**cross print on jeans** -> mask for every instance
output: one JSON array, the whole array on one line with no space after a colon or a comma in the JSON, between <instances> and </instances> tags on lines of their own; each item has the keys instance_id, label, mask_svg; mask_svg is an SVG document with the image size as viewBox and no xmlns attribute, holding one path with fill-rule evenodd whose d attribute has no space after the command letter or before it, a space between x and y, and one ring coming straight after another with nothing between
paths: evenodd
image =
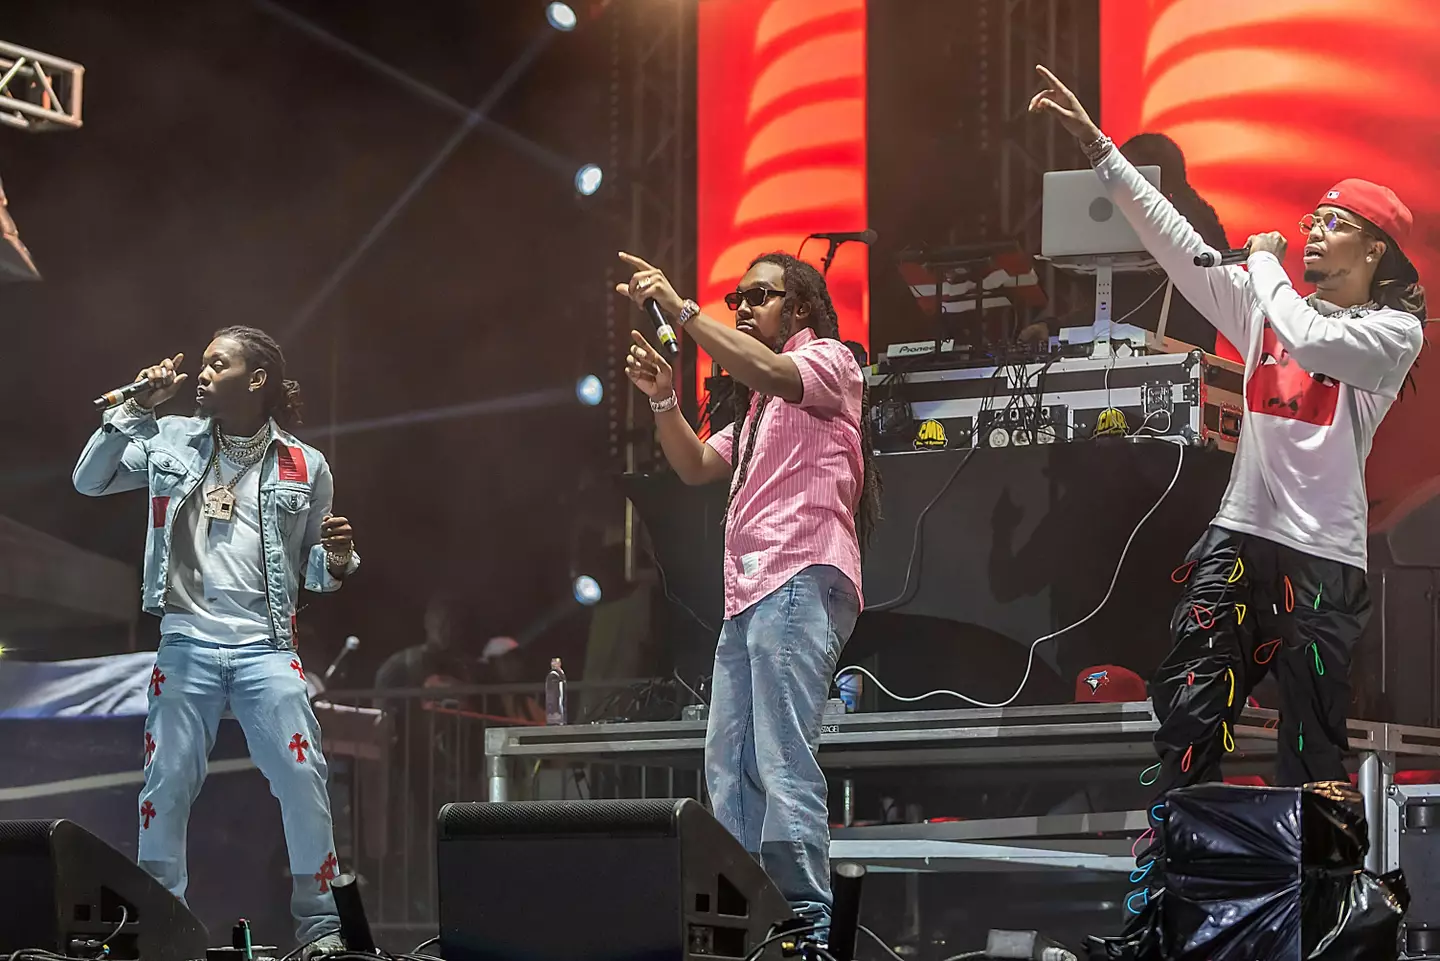
<instances>
[{"instance_id":1,"label":"cross print on jeans","mask_svg":"<svg viewBox=\"0 0 1440 961\"><path fill-rule=\"evenodd\" d=\"M305 759L305 750L310 748L308 740L304 739L300 733L295 733L288 745L289 750L296 753L296 763L303 763Z\"/></svg>"},{"instance_id":2,"label":"cross print on jeans","mask_svg":"<svg viewBox=\"0 0 1440 961\"><path fill-rule=\"evenodd\" d=\"M305 673L303 667L298 661L293 658L289 665L292 670L296 672L302 681L306 679Z\"/></svg>"},{"instance_id":3,"label":"cross print on jeans","mask_svg":"<svg viewBox=\"0 0 1440 961\"><path fill-rule=\"evenodd\" d=\"M158 697L161 693L161 686L167 677L160 671L158 667L152 668L152 673L150 685L152 694Z\"/></svg>"},{"instance_id":4,"label":"cross print on jeans","mask_svg":"<svg viewBox=\"0 0 1440 961\"><path fill-rule=\"evenodd\" d=\"M143 828L148 830L152 818L156 817L156 811L151 801L147 800L141 805L140 812L143 819Z\"/></svg>"},{"instance_id":5,"label":"cross print on jeans","mask_svg":"<svg viewBox=\"0 0 1440 961\"><path fill-rule=\"evenodd\" d=\"M156 743L148 730L145 734L145 768L151 765L156 747Z\"/></svg>"},{"instance_id":6,"label":"cross print on jeans","mask_svg":"<svg viewBox=\"0 0 1440 961\"><path fill-rule=\"evenodd\" d=\"M338 876L338 860L332 851L322 864L320 871L313 876L318 883L320 892L326 894L329 890L329 882Z\"/></svg>"}]
</instances>

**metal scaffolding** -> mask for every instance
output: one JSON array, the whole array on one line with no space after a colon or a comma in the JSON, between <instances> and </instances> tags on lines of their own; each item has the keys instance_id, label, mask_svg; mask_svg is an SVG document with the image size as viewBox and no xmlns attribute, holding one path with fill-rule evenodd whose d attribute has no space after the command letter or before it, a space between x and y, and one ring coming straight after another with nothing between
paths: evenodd
<instances>
[{"instance_id":1,"label":"metal scaffolding","mask_svg":"<svg viewBox=\"0 0 1440 961\"><path fill-rule=\"evenodd\" d=\"M0 41L0 123L31 132L80 128L82 124L81 113L84 68L79 64L37 51Z\"/></svg>"},{"instance_id":2,"label":"metal scaffolding","mask_svg":"<svg viewBox=\"0 0 1440 961\"><path fill-rule=\"evenodd\" d=\"M619 203L629 203L627 249L663 269L678 291L696 288L695 179L695 70L696 14L693 3L673 2L666 4L629 4L612 6L611 167L623 172ZM652 419L639 394L627 383L622 367L632 316L624 305L613 300L607 311L607 329L612 367L609 381L611 446L627 473L659 468ZM696 412L691 385L696 359L694 344L682 338L682 354L676 367L684 413L693 423ZM626 579L636 576L636 514L627 500L624 523ZM617 265L613 281L624 281Z\"/></svg>"}]
</instances>

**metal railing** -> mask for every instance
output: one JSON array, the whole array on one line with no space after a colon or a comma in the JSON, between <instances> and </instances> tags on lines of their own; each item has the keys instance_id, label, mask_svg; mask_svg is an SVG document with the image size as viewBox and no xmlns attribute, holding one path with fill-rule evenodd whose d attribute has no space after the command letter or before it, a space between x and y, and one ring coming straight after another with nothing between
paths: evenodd
<instances>
[{"instance_id":1,"label":"metal railing","mask_svg":"<svg viewBox=\"0 0 1440 961\"><path fill-rule=\"evenodd\" d=\"M487 800L485 732L491 726L544 725L544 685L531 683L390 689L333 690L315 696L314 702L329 766L337 848L342 863L360 877L371 924L387 948L407 949L437 932L438 905L435 828L437 811L448 802ZM700 796L699 772L621 763L585 764L566 762L546 766L538 761L526 769L528 796L538 798ZM624 692L656 683L647 678L568 684L573 724L592 723L624 713Z\"/></svg>"}]
</instances>

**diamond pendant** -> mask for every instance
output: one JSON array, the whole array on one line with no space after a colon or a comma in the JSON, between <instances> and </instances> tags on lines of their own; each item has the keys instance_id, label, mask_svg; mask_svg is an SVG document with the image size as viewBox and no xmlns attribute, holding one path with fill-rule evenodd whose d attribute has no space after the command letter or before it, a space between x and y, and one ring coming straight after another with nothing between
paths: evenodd
<instances>
[{"instance_id":1,"label":"diamond pendant","mask_svg":"<svg viewBox=\"0 0 1440 961\"><path fill-rule=\"evenodd\" d=\"M236 500L235 495L227 489L217 487L205 494L202 511L204 516L212 520L232 521Z\"/></svg>"}]
</instances>

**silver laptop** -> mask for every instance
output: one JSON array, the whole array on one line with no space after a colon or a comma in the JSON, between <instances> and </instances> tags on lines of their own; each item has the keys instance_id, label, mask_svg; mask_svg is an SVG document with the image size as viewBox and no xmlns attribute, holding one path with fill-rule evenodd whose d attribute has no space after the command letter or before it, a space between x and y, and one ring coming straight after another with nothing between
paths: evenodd
<instances>
[{"instance_id":1,"label":"silver laptop","mask_svg":"<svg viewBox=\"0 0 1440 961\"><path fill-rule=\"evenodd\" d=\"M1042 256L1049 258L1143 252L1143 246L1121 212L1114 206L1093 169L1046 172L1043 179ZM1156 166L1138 167L1139 172L1156 187L1160 187L1160 168Z\"/></svg>"}]
</instances>

